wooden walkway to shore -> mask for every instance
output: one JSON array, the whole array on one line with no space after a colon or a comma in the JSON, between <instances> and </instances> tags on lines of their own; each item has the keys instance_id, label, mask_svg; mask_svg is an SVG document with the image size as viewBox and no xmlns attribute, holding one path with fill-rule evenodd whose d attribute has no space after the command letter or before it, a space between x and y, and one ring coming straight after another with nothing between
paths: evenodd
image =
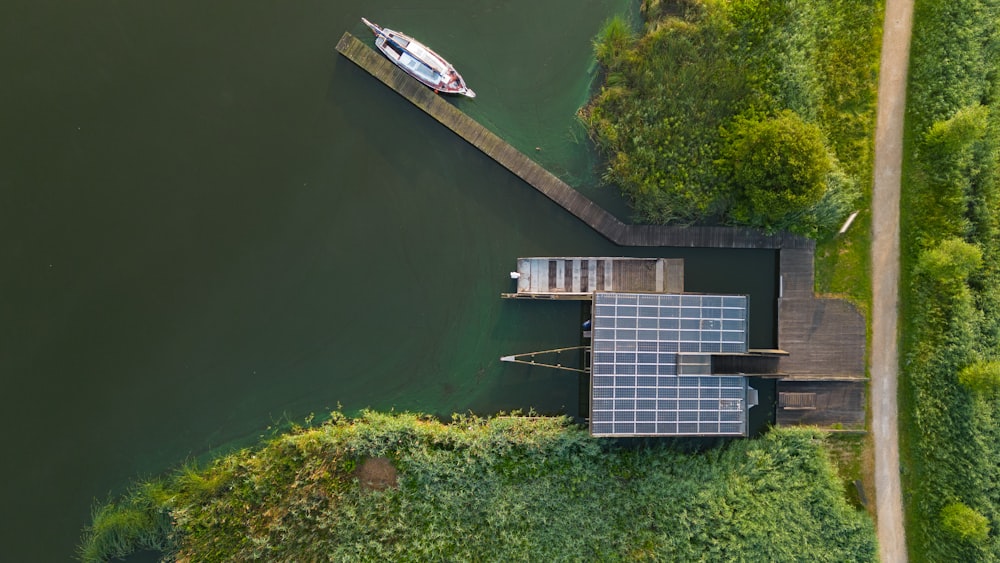
<instances>
[{"instance_id":1,"label":"wooden walkway to shore","mask_svg":"<svg viewBox=\"0 0 1000 563\"><path fill-rule=\"evenodd\" d=\"M852 304L843 299L816 297L814 293L814 251L804 249L782 249L779 256L778 346L789 353L779 361L779 371L792 377L806 379L865 379L866 324L863 317Z\"/></svg>"},{"instance_id":2,"label":"wooden walkway to shore","mask_svg":"<svg viewBox=\"0 0 1000 563\"><path fill-rule=\"evenodd\" d=\"M813 291L815 243L811 239L785 233L768 235L754 229L725 227L680 227L625 224L448 102L445 98L414 80L380 54L346 32L337 44L337 51L569 212L619 246L664 247L687 247L779 250L779 276L781 287L778 308L778 347L790 354L779 359L779 371L789 377L804 380L827 379L863 379L865 375L865 358L866 338L864 317L849 303L840 299L816 298Z\"/></svg>"},{"instance_id":3,"label":"wooden walkway to shore","mask_svg":"<svg viewBox=\"0 0 1000 563\"><path fill-rule=\"evenodd\" d=\"M349 33L345 33L337 44L337 51L435 119L611 241L621 246L646 246L777 249L786 248L813 248L813 242L803 237L786 234L767 235L755 229L723 227L675 227L626 224L580 193L451 104L445 98L419 83L393 64L382 55Z\"/></svg>"}]
</instances>

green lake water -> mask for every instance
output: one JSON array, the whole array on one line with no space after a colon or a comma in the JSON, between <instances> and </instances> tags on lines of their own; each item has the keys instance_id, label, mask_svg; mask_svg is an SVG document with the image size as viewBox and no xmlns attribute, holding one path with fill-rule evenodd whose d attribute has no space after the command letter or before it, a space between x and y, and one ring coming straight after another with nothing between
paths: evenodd
<instances>
[{"instance_id":1,"label":"green lake water","mask_svg":"<svg viewBox=\"0 0 1000 563\"><path fill-rule=\"evenodd\" d=\"M257 0L204 2L14 1L0 6L0 310L0 395L7 421L0 485L4 501L0 561L61 561L70 559L93 501L121 491L133 478L165 472L188 458L250 442L271 426L338 408L488 413L519 408L577 415L578 378L562 373L499 363L500 355L578 344L581 312L579 304L501 301L518 255L626 255L685 257L688 290L751 294L751 346L774 346L775 253L766 251L623 249L611 244L334 52L343 30L370 39L360 17L412 34L451 59L480 97L454 103L614 212L628 213L613 190L597 186L596 160L573 113L586 100L594 73L589 41L608 15L636 8L630 0L488 1L268 2Z\"/></svg>"}]
</instances>

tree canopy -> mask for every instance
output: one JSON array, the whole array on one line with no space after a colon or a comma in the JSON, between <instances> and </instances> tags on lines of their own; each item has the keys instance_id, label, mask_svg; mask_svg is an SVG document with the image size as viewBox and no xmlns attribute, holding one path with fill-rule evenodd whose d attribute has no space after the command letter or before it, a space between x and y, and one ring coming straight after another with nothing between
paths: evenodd
<instances>
[{"instance_id":1,"label":"tree canopy","mask_svg":"<svg viewBox=\"0 0 1000 563\"><path fill-rule=\"evenodd\" d=\"M959 382L968 389L986 398L994 398L1000 391L1000 361L980 361L966 367L959 372Z\"/></svg>"},{"instance_id":2,"label":"tree canopy","mask_svg":"<svg viewBox=\"0 0 1000 563\"><path fill-rule=\"evenodd\" d=\"M950 534L960 539L977 543L985 541L989 534L989 522L985 516L961 502L953 502L943 508L940 515L942 528Z\"/></svg>"},{"instance_id":3,"label":"tree canopy","mask_svg":"<svg viewBox=\"0 0 1000 563\"><path fill-rule=\"evenodd\" d=\"M820 130L817 125L805 123L795 112L786 109L773 118L758 120L737 120L729 130L724 132L721 156L717 163L730 184L734 196L731 208L732 217L741 223L764 228L783 223L788 216L802 214L819 202L827 187L826 179L833 167Z\"/></svg>"}]
</instances>

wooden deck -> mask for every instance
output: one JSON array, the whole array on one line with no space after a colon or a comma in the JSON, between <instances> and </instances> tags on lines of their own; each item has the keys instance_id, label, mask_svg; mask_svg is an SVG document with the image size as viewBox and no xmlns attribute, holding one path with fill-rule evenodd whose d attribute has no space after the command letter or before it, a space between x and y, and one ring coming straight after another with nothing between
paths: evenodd
<instances>
[{"instance_id":1,"label":"wooden deck","mask_svg":"<svg viewBox=\"0 0 1000 563\"><path fill-rule=\"evenodd\" d=\"M754 229L721 227L675 227L625 224L448 102L445 98L419 83L366 44L346 32L337 44L337 49L340 53L523 180L611 241L621 246L648 246L775 249L784 248L812 248L812 241L795 235L785 234L767 235Z\"/></svg>"},{"instance_id":2,"label":"wooden deck","mask_svg":"<svg viewBox=\"0 0 1000 563\"><path fill-rule=\"evenodd\" d=\"M777 385L778 403L776 409L776 422L779 426L800 425L814 425L826 428L836 428L854 430L863 429L865 424L865 382L857 380L853 381L798 381L778 380Z\"/></svg>"},{"instance_id":3,"label":"wooden deck","mask_svg":"<svg viewBox=\"0 0 1000 563\"><path fill-rule=\"evenodd\" d=\"M813 379L856 379L865 377L866 325L863 317L852 304L842 299L824 298L814 296L814 254L812 250L800 249L783 249L779 254L778 347L789 354L780 359L778 371L790 378Z\"/></svg>"},{"instance_id":4,"label":"wooden deck","mask_svg":"<svg viewBox=\"0 0 1000 563\"><path fill-rule=\"evenodd\" d=\"M682 259L605 257L536 257L532 258L519 258L517 262L517 293L503 293L504 298L553 299L571 299L590 300L594 291L615 292L683 293L683 270L684 264Z\"/></svg>"}]
</instances>

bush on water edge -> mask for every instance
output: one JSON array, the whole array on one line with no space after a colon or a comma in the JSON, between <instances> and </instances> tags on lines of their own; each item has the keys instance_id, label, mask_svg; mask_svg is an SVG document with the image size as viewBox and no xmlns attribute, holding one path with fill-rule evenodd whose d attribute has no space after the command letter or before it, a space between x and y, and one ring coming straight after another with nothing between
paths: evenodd
<instances>
[{"instance_id":1,"label":"bush on water edge","mask_svg":"<svg viewBox=\"0 0 1000 563\"><path fill-rule=\"evenodd\" d=\"M80 553L86 561L103 560L136 549L156 546L173 559L196 561L243 560L291 561L296 560L610 560L633 559L785 561L875 561L876 553L873 524L867 514L848 505L823 443L824 435L813 429L780 429L754 440L735 440L701 453L684 453L661 443L627 448L593 437L564 418L458 416L448 425L420 415L367 412L352 421L337 414L326 424L277 436L259 448L226 455L203 469L186 468L167 478L136 487L122 499L98 507Z\"/></svg>"},{"instance_id":2,"label":"bush on water edge","mask_svg":"<svg viewBox=\"0 0 1000 563\"><path fill-rule=\"evenodd\" d=\"M1000 420L997 416L1000 350L1000 109L997 105L1000 85L1000 4L995 0L916 0L911 54L901 210L903 278L901 282L901 419L902 459L908 544L911 561L1000 561Z\"/></svg>"}]
</instances>

